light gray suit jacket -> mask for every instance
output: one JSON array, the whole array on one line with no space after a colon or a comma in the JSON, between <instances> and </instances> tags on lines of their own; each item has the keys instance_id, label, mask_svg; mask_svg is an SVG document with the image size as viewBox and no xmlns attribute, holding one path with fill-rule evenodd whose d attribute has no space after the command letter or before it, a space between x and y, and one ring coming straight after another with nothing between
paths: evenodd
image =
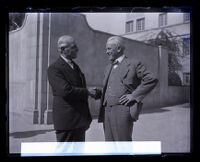
<instances>
[{"instance_id":1,"label":"light gray suit jacket","mask_svg":"<svg viewBox=\"0 0 200 162\"><path fill-rule=\"evenodd\" d=\"M133 122L137 120L142 108L143 103L142 102L143 98L154 88L158 81L152 73L146 69L146 68L140 61L133 59L129 60L126 56L123 61L119 64L120 68L119 74L118 76L120 77L121 83L129 94L131 94L136 101L137 101L134 105L130 106L130 113L133 119ZM105 106L103 105L104 101L104 98L107 86L107 83L109 75L109 71L111 67L111 65L107 65L105 73L103 83L103 88L100 102L99 113L98 122L103 122L104 118Z\"/></svg>"}]
</instances>

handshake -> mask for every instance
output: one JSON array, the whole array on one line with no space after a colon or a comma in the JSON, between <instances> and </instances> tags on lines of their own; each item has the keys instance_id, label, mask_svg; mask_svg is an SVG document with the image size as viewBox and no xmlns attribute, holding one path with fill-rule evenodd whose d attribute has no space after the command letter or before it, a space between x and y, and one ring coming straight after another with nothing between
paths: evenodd
<instances>
[{"instance_id":1,"label":"handshake","mask_svg":"<svg viewBox=\"0 0 200 162\"><path fill-rule=\"evenodd\" d=\"M101 93L102 95L101 89L99 89L96 87L90 87L92 88L88 88L88 95L93 98L96 99L100 99L101 97Z\"/></svg>"}]
</instances>

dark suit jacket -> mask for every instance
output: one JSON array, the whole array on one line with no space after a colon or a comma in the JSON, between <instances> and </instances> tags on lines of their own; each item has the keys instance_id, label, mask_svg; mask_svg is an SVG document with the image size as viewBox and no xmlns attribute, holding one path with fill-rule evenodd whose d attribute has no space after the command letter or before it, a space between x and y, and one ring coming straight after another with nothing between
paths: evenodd
<instances>
[{"instance_id":1,"label":"dark suit jacket","mask_svg":"<svg viewBox=\"0 0 200 162\"><path fill-rule=\"evenodd\" d=\"M48 69L48 76L49 82L52 88L53 94L53 118L54 126L55 130L69 130L79 128L84 128L82 127L88 128L91 122L91 117L88 106L88 96L86 86L85 78L79 67L75 64L74 68L78 70L76 70L72 69L60 56L57 61L50 65Z\"/></svg>"},{"instance_id":2,"label":"dark suit jacket","mask_svg":"<svg viewBox=\"0 0 200 162\"><path fill-rule=\"evenodd\" d=\"M120 68L120 71L118 77L120 77L121 83L124 88L125 88L127 93L132 94L133 98L138 102L130 107L130 112L134 122L137 120L139 115L142 108L142 101L145 96L154 88L157 83L158 80L154 77L152 73L148 71L144 65L139 61L134 59L130 60L126 56L123 61L119 64ZM106 91L107 85L106 85L108 78L109 74L109 70L111 66L112 65L108 65L106 68L105 74L103 82L103 87L102 94L100 102L100 106L99 111L100 109L98 121L103 123L104 117L104 113L105 109L103 104L104 102L104 96Z\"/></svg>"}]
</instances>

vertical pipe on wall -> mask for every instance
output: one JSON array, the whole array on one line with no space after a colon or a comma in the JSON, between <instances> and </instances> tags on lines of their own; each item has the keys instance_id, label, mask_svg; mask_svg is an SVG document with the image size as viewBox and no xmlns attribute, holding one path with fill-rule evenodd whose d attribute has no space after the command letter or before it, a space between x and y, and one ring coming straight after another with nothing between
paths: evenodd
<instances>
[{"instance_id":1,"label":"vertical pipe on wall","mask_svg":"<svg viewBox=\"0 0 200 162\"><path fill-rule=\"evenodd\" d=\"M39 45L38 47L39 49L37 63L38 61L38 66L35 68L37 68L38 82L38 102L37 102L39 113L39 119L38 123L41 124L41 119L42 113L41 115L42 106L41 108L42 104L42 71L43 59L42 54L43 56L43 13L37 13L40 14L40 20L39 18L40 24L39 29L40 31L38 37L39 35Z\"/></svg>"},{"instance_id":2,"label":"vertical pipe on wall","mask_svg":"<svg viewBox=\"0 0 200 162\"><path fill-rule=\"evenodd\" d=\"M40 123L40 119L41 113L40 114L41 104L41 74L41 69L42 59L41 61L42 47L41 43L42 41L42 34L43 21L43 17L42 13L38 13L37 20L37 43L36 60L36 73L35 92L35 107L33 117L33 124L37 124Z\"/></svg>"},{"instance_id":3,"label":"vertical pipe on wall","mask_svg":"<svg viewBox=\"0 0 200 162\"><path fill-rule=\"evenodd\" d=\"M50 101L49 94L50 96L49 92L50 94L50 88L49 83L47 78L46 82L47 82L46 86L47 90L46 95L47 99L46 104L47 102L46 106L47 105L46 109L44 113L44 123L47 124L52 124L52 109L49 109L50 105L49 103ZM47 59L47 69L50 63L50 53L51 37L51 13L49 13L49 17L48 32L48 44Z\"/></svg>"},{"instance_id":4,"label":"vertical pipe on wall","mask_svg":"<svg viewBox=\"0 0 200 162\"><path fill-rule=\"evenodd\" d=\"M48 29L49 27L48 40L48 53L47 64L47 68L49 66L50 56L50 44L51 34L50 36L51 32L51 13L49 13L49 24ZM47 110L49 110L49 94L48 96L49 92L49 84L47 80Z\"/></svg>"},{"instance_id":5,"label":"vertical pipe on wall","mask_svg":"<svg viewBox=\"0 0 200 162\"><path fill-rule=\"evenodd\" d=\"M161 90L162 86L161 83L162 85L161 76L161 71L162 73L161 67L162 69L161 65L161 61L162 57L161 59L162 55L162 46L159 45L158 48L158 79L159 81L157 86L158 86L159 93L158 100L158 107L162 106L161 105Z\"/></svg>"}]
</instances>

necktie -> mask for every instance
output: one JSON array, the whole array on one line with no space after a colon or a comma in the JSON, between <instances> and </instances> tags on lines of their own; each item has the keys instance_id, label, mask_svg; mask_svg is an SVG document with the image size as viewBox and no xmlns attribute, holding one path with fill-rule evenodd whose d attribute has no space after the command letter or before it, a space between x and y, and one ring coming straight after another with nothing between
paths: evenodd
<instances>
[{"instance_id":1,"label":"necktie","mask_svg":"<svg viewBox=\"0 0 200 162\"><path fill-rule=\"evenodd\" d=\"M103 97L104 99L105 92L107 88L108 80L111 72L114 65L114 63L112 63L109 70L105 83L105 86L103 88Z\"/></svg>"},{"instance_id":2,"label":"necktie","mask_svg":"<svg viewBox=\"0 0 200 162\"><path fill-rule=\"evenodd\" d=\"M71 61L68 62L71 68L74 69L74 63Z\"/></svg>"},{"instance_id":3,"label":"necktie","mask_svg":"<svg viewBox=\"0 0 200 162\"><path fill-rule=\"evenodd\" d=\"M108 75L106 79L105 88L106 89L109 77L113 67L119 63L116 59L115 62L114 60L111 64L111 66L109 70Z\"/></svg>"},{"instance_id":4,"label":"necktie","mask_svg":"<svg viewBox=\"0 0 200 162\"><path fill-rule=\"evenodd\" d=\"M117 68L119 62L116 60L112 63L114 69Z\"/></svg>"},{"instance_id":5,"label":"necktie","mask_svg":"<svg viewBox=\"0 0 200 162\"><path fill-rule=\"evenodd\" d=\"M112 62L112 65L116 65L120 62L116 60Z\"/></svg>"},{"instance_id":6,"label":"necktie","mask_svg":"<svg viewBox=\"0 0 200 162\"><path fill-rule=\"evenodd\" d=\"M71 61L71 62L73 66L74 71L77 73L81 80L82 85L85 85L83 75L82 77L81 71L77 64L73 61Z\"/></svg>"}]
</instances>

